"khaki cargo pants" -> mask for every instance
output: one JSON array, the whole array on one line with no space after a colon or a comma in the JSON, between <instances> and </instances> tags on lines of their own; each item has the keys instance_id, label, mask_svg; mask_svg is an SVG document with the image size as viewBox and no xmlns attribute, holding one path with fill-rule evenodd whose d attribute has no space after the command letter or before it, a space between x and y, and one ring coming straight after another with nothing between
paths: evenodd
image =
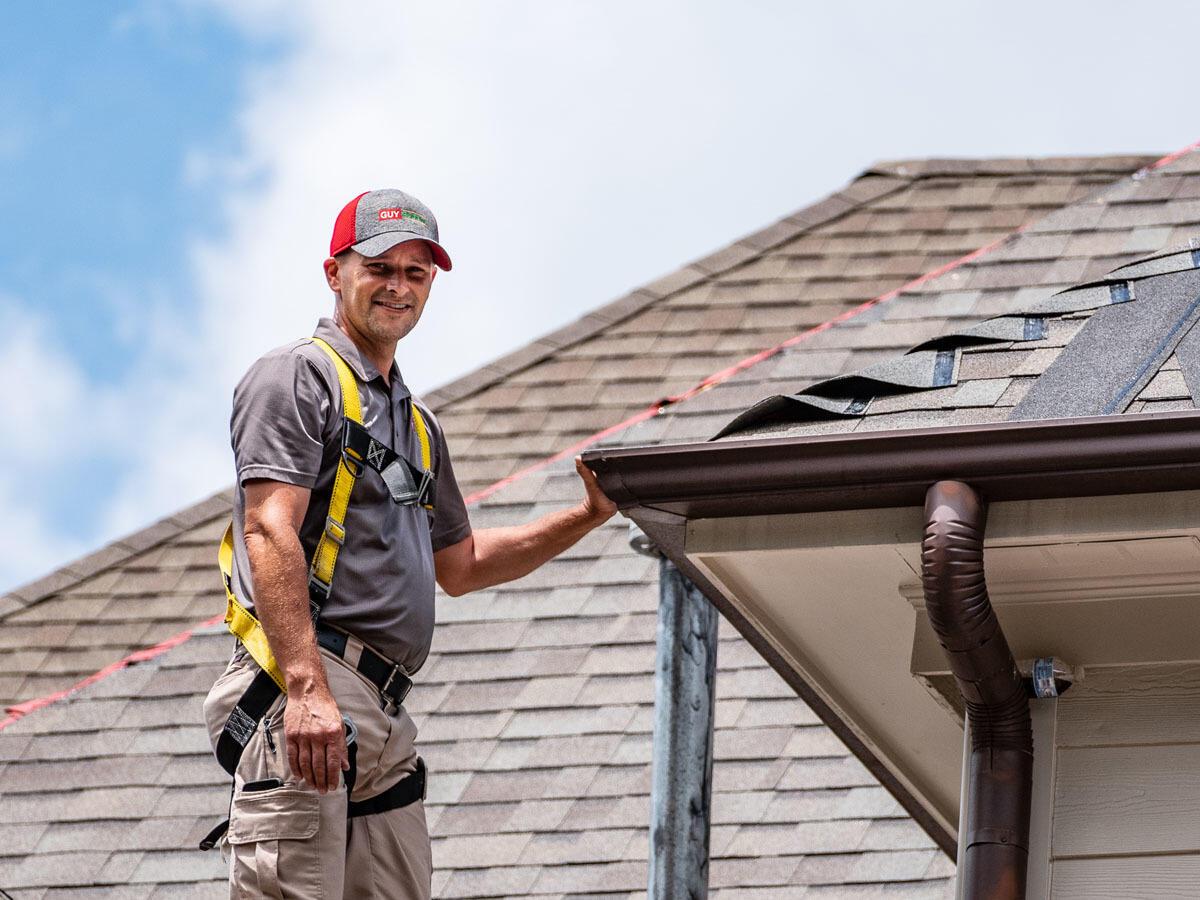
<instances>
[{"instance_id":1,"label":"khaki cargo pants","mask_svg":"<svg viewBox=\"0 0 1200 900\"><path fill-rule=\"evenodd\" d=\"M322 796L290 773L283 728L283 695L270 708L245 749L235 776L229 829L221 847L230 864L230 896L236 898L385 898L389 900L428 900L431 894L432 863L423 802L382 813L346 819L347 799L344 785ZM357 661L352 640L345 661L321 649L331 689L343 715L349 715L358 728L357 775L351 799L358 802L383 792L416 768L416 727L402 706L381 708L378 690L351 667ZM238 654L210 691L203 710L214 747L232 708L260 669L248 655ZM246 792L244 785L278 777L283 786Z\"/></svg>"}]
</instances>

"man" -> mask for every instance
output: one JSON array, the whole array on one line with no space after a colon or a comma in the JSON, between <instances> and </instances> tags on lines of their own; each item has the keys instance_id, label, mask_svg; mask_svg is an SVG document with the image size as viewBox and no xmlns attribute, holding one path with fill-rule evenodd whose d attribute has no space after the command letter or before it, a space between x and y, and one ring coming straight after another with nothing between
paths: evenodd
<instances>
[{"instance_id":1,"label":"man","mask_svg":"<svg viewBox=\"0 0 1200 900\"><path fill-rule=\"evenodd\" d=\"M440 427L406 389L394 359L397 343L417 325L438 270L452 268L430 209L404 192L383 189L356 197L339 214L324 271L335 299L333 320L322 319L313 337L272 351L255 363L235 391L231 430L238 476L232 532L231 606L246 610L237 652L205 702L205 716L219 758L235 776L226 846L233 896L426 898L430 894L431 862L423 809L424 770L413 746L416 730L401 701L428 652L433 626L434 578L451 596L521 577L570 546L616 511L577 458L585 498L577 505L519 527L472 531ZM266 638L256 650L255 628Z\"/></svg>"}]
</instances>

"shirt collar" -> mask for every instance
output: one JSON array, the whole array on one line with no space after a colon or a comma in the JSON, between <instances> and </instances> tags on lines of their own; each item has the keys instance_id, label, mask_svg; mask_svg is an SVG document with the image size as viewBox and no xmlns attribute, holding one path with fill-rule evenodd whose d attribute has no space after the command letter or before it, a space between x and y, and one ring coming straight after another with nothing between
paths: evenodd
<instances>
[{"instance_id":1,"label":"shirt collar","mask_svg":"<svg viewBox=\"0 0 1200 900\"><path fill-rule=\"evenodd\" d=\"M335 323L331 318L323 317L319 320L313 336L325 340L342 358L361 381L367 383L377 379L382 380L374 365L348 336ZM411 395L394 360L393 359L390 372L390 390L393 399L402 399Z\"/></svg>"}]
</instances>

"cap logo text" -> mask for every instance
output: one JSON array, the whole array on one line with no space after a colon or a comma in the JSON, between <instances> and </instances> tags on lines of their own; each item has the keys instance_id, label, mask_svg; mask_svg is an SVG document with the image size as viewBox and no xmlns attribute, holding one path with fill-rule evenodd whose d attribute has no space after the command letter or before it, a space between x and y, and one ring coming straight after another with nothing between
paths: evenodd
<instances>
[{"instance_id":1,"label":"cap logo text","mask_svg":"<svg viewBox=\"0 0 1200 900\"><path fill-rule=\"evenodd\" d=\"M379 212L378 217L379 221L397 220L410 219L424 226L428 224L425 218L412 210L404 209L384 209Z\"/></svg>"}]
</instances>

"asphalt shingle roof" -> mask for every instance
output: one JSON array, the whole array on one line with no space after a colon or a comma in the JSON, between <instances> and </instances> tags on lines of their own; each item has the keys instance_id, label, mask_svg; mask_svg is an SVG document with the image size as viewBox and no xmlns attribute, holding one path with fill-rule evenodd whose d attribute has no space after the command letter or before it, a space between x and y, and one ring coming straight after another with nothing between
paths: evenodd
<instances>
[{"instance_id":1,"label":"asphalt shingle roof","mask_svg":"<svg viewBox=\"0 0 1200 900\"><path fill-rule=\"evenodd\" d=\"M760 398L880 363L921 342L1044 298L1057 289L1172 243L1195 222L1196 161L1189 155L1134 182L1127 177L1151 158L905 162L877 166L837 194L685 268L427 396L444 425L466 491L488 486L753 354L845 314L1030 222L1037 224L982 258L829 327L612 438L623 443L704 439ZM455 599L440 596L434 647L410 700L431 774L429 805L438 897L546 896L640 897L646 886L656 590L653 563L629 552L623 525L614 522L525 580ZM199 702L231 650L231 639L214 625L175 647L123 669L0 729L0 884L16 897L95 896L222 896L220 857L190 849L226 807L228 783L211 757L200 721ZM713 897L947 896L954 866L741 638L723 626L718 664L711 881ZM0 599L0 691L10 705L65 688L133 651L197 626L224 607L212 555L230 508L226 492ZM475 527L517 523L576 497L569 459L525 475L472 505ZM988 415L1018 391L1022 360L982 359L957 364L977 406L960 406L964 416ZM1137 402L1173 402L1166 378ZM875 421L929 410L876 410Z\"/></svg>"},{"instance_id":2,"label":"asphalt shingle roof","mask_svg":"<svg viewBox=\"0 0 1200 900\"><path fill-rule=\"evenodd\" d=\"M1200 286L1193 247L1200 246L1200 207L1190 198L1200 192L1200 174L1193 153L1136 178L1123 179L1070 208L1055 212L1011 237L1002 246L881 306L877 321L907 316L907 309L944 307L947 298L967 298L970 310L988 309L995 317L973 324L959 315L927 316L920 323L931 332L903 355L813 382L802 362L781 354L771 378L778 385L790 376L797 389L760 401L722 428L720 435L837 433L1040 418L1195 409L1179 355L1190 362L1200 339L1189 331L1198 316L1194 298ZM757 366L728 391L771 393L759 379L765 370ZM1144 222L1154 222L1156 247L1135 237ZM1087 248L1124 248L1120 255L1089 256ZM1013 265L1022 266L1020 279L1005 273ZM1088 225L1095 230L1088 242L1079 234Z\"/></svg>"}]
</instances>

